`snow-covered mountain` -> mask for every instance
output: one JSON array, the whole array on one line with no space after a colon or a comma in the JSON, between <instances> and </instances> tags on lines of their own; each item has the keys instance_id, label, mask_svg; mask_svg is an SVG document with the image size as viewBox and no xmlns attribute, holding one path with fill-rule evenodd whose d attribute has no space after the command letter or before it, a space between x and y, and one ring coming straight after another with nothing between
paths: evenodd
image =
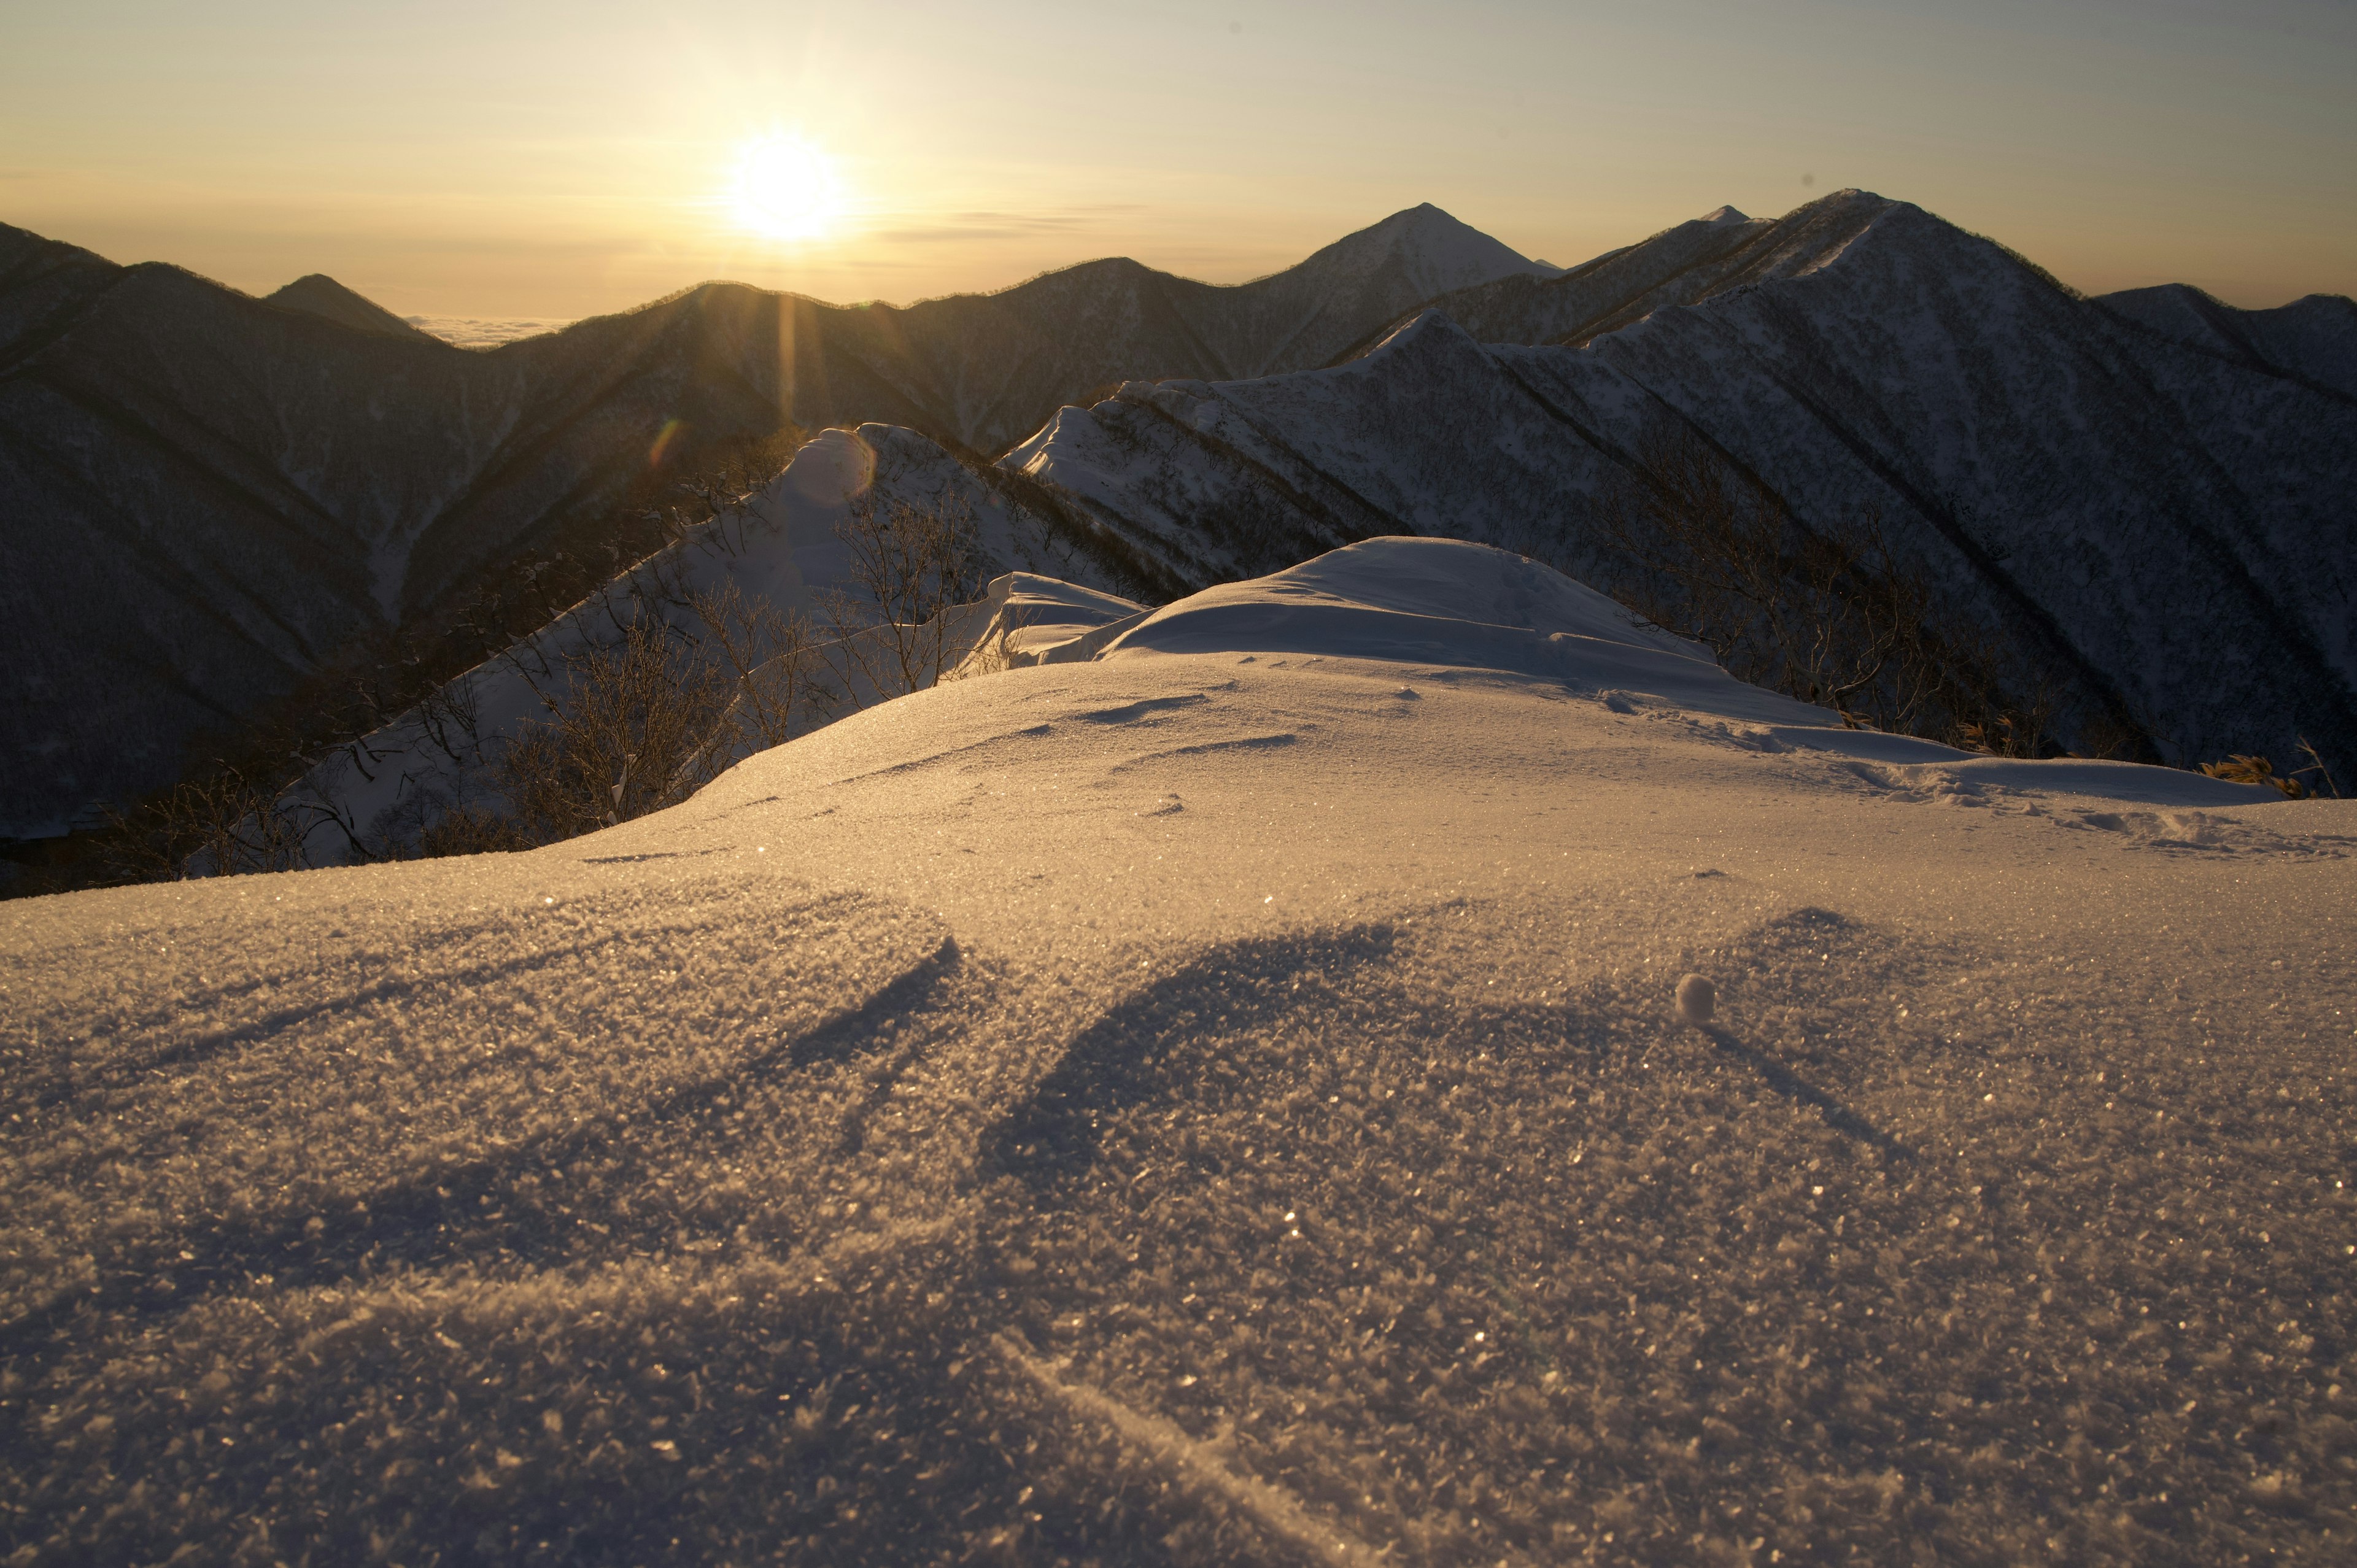
<instances>
[{"instance_id":1,"label":"snow-covered mountain","mask_svg":"<svg viewBox=\"0 0 2357 1568\"><path fill-rule=\"evenodd\" d=\"M707 596L733 591L746 602L802 618L822 637L834 630L829 596L862 592L839 528L858 499L943 509L970 519L995 580L981 601L950 609L944 637L952 664L985 641L1030 660L1041 648L1142 608L1113 593L1097 551L1076 547L1073 521L1042 507L1035 487L1007 484L1002 471L960 465L932 440L898 426L824 431L801 448L786 469L741 510L689 531L512 646L452 679L427 702L328 752L287 796L306 822L305 858L318 865L415 854L424 831L454 805L496 800L499 758L529 721L546 717L542 693L557 686L567 661L647 616L690 642L714 633L698 607ZM845 704L864 706L877 699L874 690L839 692ZM1049 573L1068 591L1044 599L1038 585ZM796 730L824 718L806 708L794 715ZM830 684L855 684L848 668L830 672Z\"/></svg>"},{"instance_id":2,"label":"snow-covered mountain","mask_svg":"<svg viewBox=\"0 0 2357 1568\"><path fill-rule=\"evenodd\" d=\"M805 427L871 420L904 424L981 454L996 454L1031 433L1061 404L1127 379L1252 377L1324 365L1386 321L1434 296L1503 277L1537 277L1552 272L1427 204L1400 213L1324 248L1294 267L1243 285L1222 286L1193 282L1123 259L1085 263L993 295L796 314L791 331L823 338L828 357L820 384L797 383L793 415ZM870 381L905 401L905 413L857 390Z\"/></svg>"},{"instance_id":3,"label":"snow-covered mountain","mask_svg":"<svg viewBox=\"0 0 2357 1568\"><path fill-rule=\"evenodd\" d=\"M1297 266L1241 287L1213 287L1121 261L1091 262L991 295L846 307L721 283L487 351L465 351L420 333L331 280L313 275L261 302L168 265L118 266L87 252L0 226L0 647L9 671L0 714L0 838L47 835L179 775L189 751L295 702L317 711L374 664L468 653L441 637L483 595L533 598L549 564L576 594L653 544L639 518L673 479L761 443L835 424L897 423L954 446L994 451L1031 432L1061 403L1132 376L1242 376L1318 364L1424 296L1536 265L1426 206L1338 242Z\"/></svg>"},{"instance_id":4,"label":"snow-covered mountain","mask_svg":"<svg viewBox=\"0 0 2357 1568\"><path fill-rule=\"evenodd\" d=\"M1666 424L1697 434L1791 502L1803 520L1876 510L1955 596L2037 650L2087 727L2135 754L2188 763L2245 749L2288 755L2304 736L2345 772L2357 772L2357 528L2346 478L2357 466L2357 402L2328 383L2339 306L2298 306L2268 341L2308 370L2179 339L2070 294L2007 252L1902 202L1845 191L1769 224L1719 214L1554 280L1452 296L1480 330L1430 309L1357 360L1323 371L1238 382L1132 382L1088 409L1070 408L1004 461L1081 504L1133 551L1196 583L1264 572L1354 537L1404 531L1494 541L1579 566L1589 561L1587 520L1599 494L1640 467L1645 433Z\"/></svg>"},{"instance_id":5,"label":"snow-covered mountain","mask_svg":"<svg viewBox=\"0 0 2357 1568\"><path fill-rule=\"evenodd\" d=\"M1544 566L1472 544L1383 540L1163 607L1092 659L985 675L902 698L750 758L676 809L539 851L79 893L0 908L0 1552L13 1562L1105 1563L1166 1564L2336 1563L2357 1484L2346 1459L2357 1370L2357 1205L2348 1189L2357 801L2287 802L2260 789L2136 765L1964 758L1749 688Z\"/></svg>"},{"instance_id":6,"label":"snow-covered mountain","mask_svg":"<svg viewBox=\"0 0 2357 1568\"><path fill-rule=\"evenodd\" d=\"M1149 600L1280 568L1355 538L1409 532L1493 541L1584 570L1596 499L1639 470L1649 430L1697 434L1811 519L1876 511L1959 602L2031 649L2087 745L2182 762L2313 743L2344 777L2357 772L2357 552L2345 477L2357 467L2357 307L2340 298L2239 313L2183 289L2080 300L2022 258L1904 203L1848 190L1770 221L1725 209L1557 274L1424 207L1397 215L1267 279L1221 289L1117 261L1088 263L993 295L846 309L721 284L483 353L358 328L239 295L168 267L125 268L11 231L0 249L0 616L16 701L0 706L0 834L55 832L79 812L173 778L188 746L454 620L469 601L566 553L575 595L627 563L628 519L677 473L791 429L875 421L921 486L978 485L1010 506L1054 558L1005 560Z\"/></svg>"},{"instance_id":7,"label":"snow-covered mountain","mask_svg":"<svg viewBox=\"0 0 2357 1568\"><path fill-rule=\"evenodd\" d=\"M2357 398L2357 302L2346 296L2313 295L2273 309L2245 310L2233 307L2190 285L2170 285L2100 295L2094 302L2179 342L2204 349L2269 374L2302 379L2321 389Z\"/></svg>"}]
</instances>

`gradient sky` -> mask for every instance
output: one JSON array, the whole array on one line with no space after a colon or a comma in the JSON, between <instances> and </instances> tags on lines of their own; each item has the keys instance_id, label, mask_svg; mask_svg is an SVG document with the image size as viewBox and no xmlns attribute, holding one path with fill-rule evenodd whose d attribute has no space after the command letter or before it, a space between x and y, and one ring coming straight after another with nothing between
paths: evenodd
<instances>
[{"instance_id":1,"label":"gradient sky","mask_svg":"<svg viewBox=\"0 0 2357 1568\"><path fill-rule=\"evenodd\" d=\"M0 0L0 219L128 261L167 259L257 294L323 270L402 313L575 316L625 307L713 276L842 299L906 299L1006 285L1049 268L1113 253L1219 283L1262 275L1395 209L1429 199L1526 253L1569 264L1726 202L1767 216L1846 185L1910 200L2009 244L2089 292L2186 280L2242 306L2272 306L2309 292L2357 293L2357 6L2347 0L1735 3L1278 5L1116 0L800 5L713 0L336 4L332 1ZM738 148L778 131L807 137L836 160L853 210L830 239L780 243L742 232L724 195Z\"/></svg>"}]
</instances>

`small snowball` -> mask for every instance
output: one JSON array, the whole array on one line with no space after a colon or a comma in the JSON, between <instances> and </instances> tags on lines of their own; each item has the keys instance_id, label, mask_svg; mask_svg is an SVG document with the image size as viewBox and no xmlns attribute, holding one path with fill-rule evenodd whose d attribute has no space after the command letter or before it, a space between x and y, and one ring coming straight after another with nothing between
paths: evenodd
<instances>
[{"instance_id":1,"label":"small snowball","mask_svg":"<svg viewBox=\"0 0 2357 1568\"><path fill-rule=\"evenodd\" d=\"M1679 981L1674 993L1680 1017L1689 1024L1701 1025L1712 1020L1716 1007L1716 991L1712 982L1699 974L1688 973Z\"/></svg>"}]
</instances>

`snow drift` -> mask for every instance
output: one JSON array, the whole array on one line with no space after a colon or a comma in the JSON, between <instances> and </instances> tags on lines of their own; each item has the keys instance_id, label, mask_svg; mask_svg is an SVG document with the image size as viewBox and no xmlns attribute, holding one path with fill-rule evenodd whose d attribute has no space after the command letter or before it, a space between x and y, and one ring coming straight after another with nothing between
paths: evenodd
<instances>
[{"instance_id":1,"label":"snow drift","mask_svg":"<svg viewBox=\"0 0 2357 1568\"><path fill-rule=\"evenodd\" d=\"M1542 567L1470 544L1379 540L1145 616L1092 656L942 683L748 759L680 808L537 852L83 893L0 908L0 1544L26 1562L207 1557L891 1562L997 1556L1184 1563L1804 1560L2328 1561L2355 1496L2344 1466L2357 1219L2346 1189L2357 809L2118 765L2097 798L2078 765L1880 760L1815 713L1731 683ZM1706 1027L1677 1021L1673 989L1695 972L1717 992Z\"/></svg>"}]
</instances>

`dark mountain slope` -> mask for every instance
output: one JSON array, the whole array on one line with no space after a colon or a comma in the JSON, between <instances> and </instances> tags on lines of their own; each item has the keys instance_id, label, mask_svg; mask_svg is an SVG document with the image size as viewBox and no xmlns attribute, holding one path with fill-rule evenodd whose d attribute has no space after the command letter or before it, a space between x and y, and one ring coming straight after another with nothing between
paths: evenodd
<instances>
[{"instance_id":1,"label":"dark mountain slope","mask_svg":"<svg viewBox=\"0 0 2357 1568\"><path fill-rule=\"evenodd\" d=\"M1667 305L1580 348L1480 344L1435 312L1364 358L1319 372L1239 383L1133 385L1091 410L1070 410L1006 461L1075 497L1142 552L1200 581L1245 575L1345 539L1402 530L1505 542L1584 569L1595 499L1635 467L1648 432L1666 423L1698 432L1813 518L1875 508L1960 601L2029 641L2071 697L2082 732L2179 762L2255 749L2286 757L2305 735L2348 773L2357 766L2357 530L2345 479L2357 465L2357 406L2302 379L2172 341L2063 290L2031 265L1910 205L1846 191L1716 251L1708 235L1671 233L1706 255L1684 269L1698 305ZM1616 256L1624 285L1659 299L1678 259L1667 240ZM1552 327L1615 296L1609 289L1525 328ZM1575 289L1604 270L1594 265L1523 295Z\"/></svg>"},{"instance_id":2,"label":"dark mountain slope","mask_svg":"<svg viewBox=\"0 0 2357 1568\"><path fill-rule=\"evenodd\" d=\"M1613 252L1550 279L1507 278L1440 295L1429 302L1482 341L1578 345L1634 322L1668 305L1693 305L1770 278L1799 275L1836 255L1878 212L1881 199L1843 191L1799 209L1781 220L1755 220L1729 207L1671 228L1636 245ZM1403 315L1354 347L1361 352L1406 323Z\"/></svg>"},{"instance_id":3,"label":"dark mountain slope","mask_svg":"<svg viewBox=\"0 0 2357 1568\"><path fill-rule=\"evenodd\" d=\"M2242 311L2187 285L2169 285L2097 296L2093 302L2171 338L2276 374L2296 377L2357 398L2357 303L2345 296L2312 295L2274 309Z\"/></svg>"},{"instance_id":4,"label":"dark mountain slope","mask_svg":"<svg viewBox=\"0 0 2357 1568\"><path fill-rule=\"evenodd\" d=\"M646 541L631 521L677 476L799 428L872 420L908 425L969 450L1001 448L1090 389L1136 375L1233 375L1316 363L1420 297L1534 265L1428 206L1395 215L1274 276L1232 289L1197 284L1123 261L1088 263L1004 292L909 306L841 306L721 283L486 352L465 351L408 329L329 279L307 277L264 302L159 263L130 266L0 226L0 640L11 673L0 716L0 837L44 835L179 775L188 748L382 652L396 633L431 639L469 603L564 553L600 568L576 574L583 587Z\"/></svg>"},{"instance_id":5,"label":"dark mountain slope","mask_svg":"<svg viewBox=\"0 0 2357 1568\"><path fill-rule=\"evenodd\" d=\"M993 454L1034 432L1057 408L1121 379L1178 377L1235 379L1319 366L1402 311L1471 283L1534 275L1546 270L1428 205L1405 211L1323 249L1293 268L1242 285L1204 285L1119 259L1083 263L994 295L956 296L905 306L816 306L796 316L799 333L823 336L831 371L854 362L914 404L915 417L887 414L830 385L798 388L796 420L808 426L888 419L976 451Z\"/></svg>"},{"instance_id":6,"label":"dark mountain slope","mask_svg":"<svg viewBox=\"0 0 2357 1568\"><path fill-rule=\"evenodd\" d=\"M742 327L716 306L686 304L605 325L526 355L470 354L419 335L404 338L263 303L167 266L116 268L13 232L0 263L0 614L14 700L0 706L0 833L53 832L91 806L171 780L195 736L235 725L404 629L434 628L518 564L567 551L596 560L627 531L622 517L656 489L655 442L677 420L663 467L676 467L782 425L775 397L729 363Z\"/></svg>"},{"instance_id":7,"label":"dark mountain slope","mask_svg":"<svg viewBox=\"0 0 2357 1568\"><path fill-rule=\"evenodd\" d=\"M323 317L362 330L382 332L399 337L426 337L411 324L325 274L314 274L298 279L265 296L266 302Z\"/></svg>"}]
</instances>

